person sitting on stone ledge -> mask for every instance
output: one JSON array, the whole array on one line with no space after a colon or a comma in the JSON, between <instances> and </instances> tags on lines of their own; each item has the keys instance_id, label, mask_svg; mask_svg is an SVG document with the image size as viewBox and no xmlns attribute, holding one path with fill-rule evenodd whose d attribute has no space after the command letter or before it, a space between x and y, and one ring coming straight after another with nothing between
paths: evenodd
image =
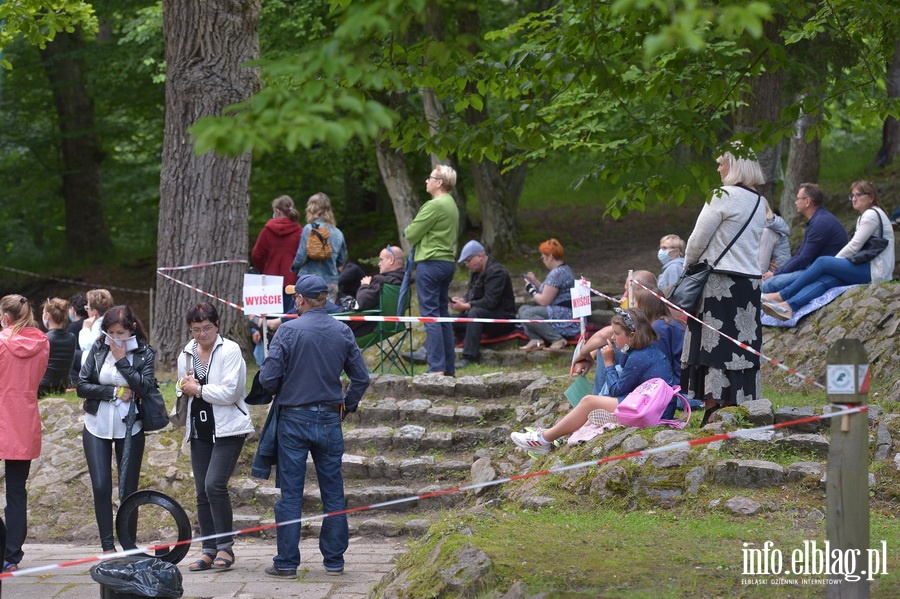
<instances>
[{"instance_id":1,"label":"person sitting on stone ledge","mask_svg":"<svg viewBox=\"0 0 900 599\"><path fill-rule=\"evenodd\" d=\"M460 313L461 317L480 318L513 319L516 313L514 292L510 276L506 268L487 253L481 243L471 239L463 248L458 261L466 266L471 272L467 291L464 297L455 296L450 299L449 308ZM511 332L516 326L512 323L453 323L457 343L461 338L463 342L462 359L456 363L456 367L461 368L479 361L482 333L498 336Z\"/></svg>"},{"instance_id":2,"label":"person sitting on stone ledge","mask_svg":"<svg viewBox=\"0 0 900 599\"><path fill-rule=\"evenodd\" d=\"M802 183L797 192L795 203L798 213L808 220L806 231L802 242L796 254L778 268L762 272L762 293L775 293L786 287L797 278L820 256L835 256L848 241L848 236L841 222L824 207L825 195L821 187L813 183Z\"/></svg>"},{"instance_id":3,"label":"person sitting on stone ledge","mask_svg":"<svg viewBox=\"0 0 900 599\"><path fill-rule=\"evenodd\" d=\"M617 307L611 322L613 333L612 339L600 349L605 368L603 375L610 395L587 395L567 414L552 427L546 430L539 428L532 431L511 433L511 439L518 448L544 455L554 446L554 441L577 430L586 423L591 412L601 409L612 414L626 396L644 382L653 378L661 378L671 385L676 384L669 360L654 344L658 337L646 315L639 309L623 310ZM621 370L615 366L617 350L625 355Z\"/></svg>"},{"instance_id":4,"label":"person sitting on stone ledge","mask_svg":"<svg viewBox=\"0 0 900 599\"><path fill-rule=\"evenodd\" d=\"M779 320L791 320L794 312L834 287L849 285L885 282L892 278L895 264L894 231L880 203L875 185L868 181L863 180L852 183L849 199L859 213L853 238L834 256L820 256L789 285L777 292L762 294L762 310ZM885 239L883 248L877 255L862 259L857 257L857 253L864 249L870 238Z\"/></svg>"},{"instance_id":5,"label":"person sitting on stone ledge","mask_svg":"<svg viewBox=\"0 0 900 599\"><path fill-rule=\"evenodd\" d=\"M585 342L575 359L573 366L573 372L578 375L586 374L594 364L594 357L602 346L606 346L613 337L613 326L608 325L595 333ZM645 270L632 271L631 277L626 279L624 287L623 304L632 307L639 307L638 302L639 295L637 291L642 288L638 284L633 285L635 289L635 298L629 297L632 280L637 281L651 288L656 287L657 280L654 274ZM599 394L602 387L603 377L598 375L595 380L594 389L595 394Z\"/></svg>"},{"instance_id":6,"label":"person sitting on stone ledge","mask_svg":"<svg viewBox=\"0 0 900 599\"><path fill-rule=\"evenodd\" d=\"M563 260L565 253L563 246L554 238L541 243L538 249L544 266L550 271L546 279L542 283L531 271L524 275L526 283L525 289L534 299L536 305L524 305L519 308L518 318L540 320L548 319L561 320L572 318L571 293L575 280L572 270ZM573 337L579 333L579 323L574 321L549 323L535 322L524 323L523 328L530 341L519 350L529 352L543 349L546 343L550 344L548 348L556 350L566 348L568 337Z\"/></svg>"}]
</instances>

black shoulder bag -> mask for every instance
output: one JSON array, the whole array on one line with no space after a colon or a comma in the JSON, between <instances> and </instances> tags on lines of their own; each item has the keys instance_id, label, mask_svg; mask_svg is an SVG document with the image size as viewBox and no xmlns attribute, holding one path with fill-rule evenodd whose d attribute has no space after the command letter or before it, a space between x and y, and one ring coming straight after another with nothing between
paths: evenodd
<instances>
[{"instance_id":1,"label":"black shoulder bag","mask_svg":"<svg viewBox=\"0 0 900 599\"><path fill-rule=\"evenodd\" d=\"M878 232L878 236L873 235L869 237L860 249L852 256L847 259L854 264L860 264L870 262L887 248L889 241L883 234L883 225L880 213L876 209L875 211L879 221ZM874 210L872 207L866 210Z\"/></svg>"},{"instance_id":2,"label":"black shoulder bag","mask_svg":"<svg viewBox=\"0 0 900 599\"><path fill-rule=\"evenodd\" d=\"M712 264L705 260L687 266L680 277L667 296L668 300L689 314L696 314L706 283L712 271L740 237L752 220L761 200L761 195L757 192L757 202L749 218L738 233Z\"/></svg>"}]
</instances>

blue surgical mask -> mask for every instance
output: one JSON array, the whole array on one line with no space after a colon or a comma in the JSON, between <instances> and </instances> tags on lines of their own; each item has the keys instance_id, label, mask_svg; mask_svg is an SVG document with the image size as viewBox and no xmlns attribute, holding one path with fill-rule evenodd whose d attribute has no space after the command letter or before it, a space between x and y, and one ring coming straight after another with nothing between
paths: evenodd
<instances>
[{"instance_id":1,"label":"blue surgical mask","mask_svg":"<svg viewBox=\"0 0 900 599\"><path fill-rule=\"evenodd\" d=\"M658 258L662 265L666 265L672 259L669 254L670 250L660 249L658 251Z\"/></svg>"}]
</instances>

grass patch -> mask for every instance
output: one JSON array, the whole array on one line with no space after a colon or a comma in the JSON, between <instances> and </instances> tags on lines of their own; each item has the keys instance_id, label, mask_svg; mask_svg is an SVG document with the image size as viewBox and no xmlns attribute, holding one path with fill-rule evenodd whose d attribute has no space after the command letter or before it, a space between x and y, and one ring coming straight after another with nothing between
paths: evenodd
<instances>
[{"instance_id":1,"label":"grass patch","mask_svg":"<svg viewBox=\"0 0 900 599\"><path fill-rule=\"evenodd\" d=\"M781 587L742 584L744 542L757 549L769 540L789 558L792 550L803 547L803 540L815 540L821 545L826 535L824 522L812 522L796 513L771 513L764 518L746 519L719 513L698 513L694 504L679 512L642 511L629 513L584 507L562 510L487 511L433 527L432 532L401 559L401 567L411 568L409 597L452 597L439 573L450 565L458 548L470 544L490 555L494 566L486 578L494 591L502 593L518 580L528 584L528 594L546 592L548 597L666 598L695 597L781 597L808 598L824 596L823 585L797 585ZM880 547L881 540L888 540L888 575L871 583L876 596L896 596L900 591L900 579L894 574L900 563L895 551L892 556L889 542L900 534L900 523L895 517L873 514L871 529L872 547Z\"/></svg>"}]
</instances>

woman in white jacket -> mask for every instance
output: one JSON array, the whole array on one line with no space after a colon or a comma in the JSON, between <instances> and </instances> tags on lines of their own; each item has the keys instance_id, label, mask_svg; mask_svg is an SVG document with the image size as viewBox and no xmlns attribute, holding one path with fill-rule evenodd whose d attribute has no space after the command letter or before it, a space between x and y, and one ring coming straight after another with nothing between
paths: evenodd
<instances>
[{"instance_id":1,"label":"woman in white jacket","mask_svg":"<svg viewBox=\"0 0 900 599\"><path fill-rule=\"evenodd\" d=\"M175 394L189 397L185 411L186 440L190 441L192 470L194 475L197 499L197 512L201 535L205 537L233 531L233 513L228 484L248 434L254 430L244 398L246 384L246 367L240 348L237 344L218 335L219 316L213 304L202 302L191 308L185 317L192 337L178 358L178 381ZM235 560L232 535L202 541L202 555L188 567L190 571L231 568Z\"/></svg>"}]
</instances>

